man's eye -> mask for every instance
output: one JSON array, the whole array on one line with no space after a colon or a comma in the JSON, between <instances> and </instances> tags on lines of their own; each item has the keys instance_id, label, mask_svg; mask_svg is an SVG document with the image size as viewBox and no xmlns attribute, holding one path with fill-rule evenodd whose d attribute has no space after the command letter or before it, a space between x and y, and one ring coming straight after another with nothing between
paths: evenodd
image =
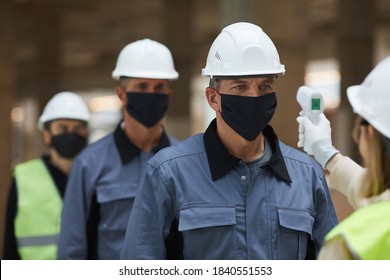
<instances>
[{"instance_id":1,"label":"man's eye","mask_svg":"<svg viewBox=\"0 0 390 280\"><path fill-rule=\"evenodd\" d=\"M147 88L147 86L145 85L140 85L140 89L142 90L146 90Z\"/></svg>"},{"instance_id":2,"label":"man's eye","mask_svg":"<svg viewBox=\"0 0 390 280\"><path fill-rule=\"evenodd\" d=\"M142 91L143 91L147 90L148 86L146 83L141 83L137 85L137 88Z\"/></svg>"},{"instance_id":3,"label":"man's eye","mask_svg":"<svg viewBox=\"0 0 390 280\"><path fill-rule=\"evenodd\" d=\"M260 88L262 92L269 92L273 91L273 87L272 87L269 85L261 85Z\"/></svg>"},{"instance_id":4,"label":"man's eye","mask_svg":"<svg viewBox=\"0 0 390 280\"><path fill-rule=\"evenodd\" d=\"M156 85L155 90L155 91L160 92L164 91L166 89L164 84L158 84L160 85Z\"/></svg>"},{"instance_id":5,"label":"man's eye","mask_svg":"<svg viewBox=\"0 0 390 280\"><path fill-rule=\"evenodd\" d=\"M237 91L242 91L246 89L246 86L244 85L238 85L232 88Z\"/></svg>"},{"instance_id":6,"label":"man's eye","mask_svg":"<svg viewBox=\"0 0 390 280\"><path fill-rule=\"evenodd\" d=\"M73 132L74 132L80 135L84 135L86 131L85 127L79 126L78 126L74 128Z\"/></svg>"},{"instance_id":7,"label":"man's eye","mask_svg":"<svg viewBox=\"0 0 390 280\"><path fill-rule=\"evenodd\" d=\"M60 126L60 132L63 133L67 133L68 132L68 128L65 126Z\"/></svg>"}]
</instances>

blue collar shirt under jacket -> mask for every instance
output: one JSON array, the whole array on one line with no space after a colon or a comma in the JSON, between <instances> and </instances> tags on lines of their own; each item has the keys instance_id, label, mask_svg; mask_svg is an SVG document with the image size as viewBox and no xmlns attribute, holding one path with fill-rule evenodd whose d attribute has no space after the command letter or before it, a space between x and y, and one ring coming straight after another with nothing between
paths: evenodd
<instances>
[{"instance_id":1,"label":"blue collar shirt under jacket","mask_svg":"<svg viewBox=\"0 0 390 280\"><path fill-rule=\"evenodd\" d=\"M295 259L316 258L324 237L338 222L322 169L311 157L280 142L271 127L267 126L263 132L271 147L272 155L266 164L258 167L254 175L250 176L249 165L227 153L216 133L216 124L215 119L204 134L198 134L173 147L165 149L149 161L139 187L128 225L121 259L165 259L164 237L168 234L172 220L176 217L179 221L179 229L183 236L183 251L184 259Z\"/></svg>"}]
</instances>

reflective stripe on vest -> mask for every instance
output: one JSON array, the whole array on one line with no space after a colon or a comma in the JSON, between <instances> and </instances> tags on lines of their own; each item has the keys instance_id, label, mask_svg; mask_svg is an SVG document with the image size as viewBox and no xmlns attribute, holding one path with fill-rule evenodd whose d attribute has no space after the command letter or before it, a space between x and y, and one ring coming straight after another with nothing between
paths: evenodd
<instances>
[{"instance_id":1,"label":"reflective stripe on vest","mask_svg":"<svg viewBox=\"0 0 390 280\"><path fill-rule=\"evenodd\" d=\"M36 159L20 164L16 165L15 170L18 203L17 214L15 221L15 235L17 240L18 250L21 259L57 259L57 240L60 228L60 222L62 206L63 203L53 180L45 165L41 159Z\"/></svg>"},{"instance_id":2,"label":"reflective stripe on vest","mask_svg":"<svg viewBox=\"0 0 390 280\"><path fill-rule=\"evenodd\" d=\"M372 204L357 210L344 220L325 236L325 242L339 236L345 241L352 254L356 259L369 260L390 260L390 201L385 201Z\"/></svg>"}]
</instances>

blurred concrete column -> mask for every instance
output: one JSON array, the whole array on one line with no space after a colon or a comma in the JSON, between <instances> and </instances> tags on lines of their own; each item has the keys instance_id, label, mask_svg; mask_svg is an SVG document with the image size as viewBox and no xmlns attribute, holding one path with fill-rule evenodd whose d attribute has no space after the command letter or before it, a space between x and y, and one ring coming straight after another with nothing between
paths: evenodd
<instances>
[{"instance_id":1,"label":"blurred concrete column","mask_svg":"<svg viewBox=\"0 0 390 280\"><path fill-rule=\"evenodd\" d=\"M18 39L18 44L13 52L18 53L17 60L17 73L18 77L17 81L18 87L16 98L18 105L24 104L26 117L21 129L17 131L18 143L18 149L23 151L18 161L23 161L40 156L43 148L40 134L36 127L37 119L49 99L59 90L60 71L60 59L61 29L60 29L62 6L55 1L45 0L39 1L15 1L17 5L16 15L17 21L15 22Z\"/></svg>"},{"instance_id":2,"label":"blurred concrete column","mask_svg":"<svg viewBox=\"0 0 390 280\"><path fill-rule=\"evenodd\" d=\"M16 78L15 65L14 50L16 46L15 27L17 18L15 14L15 2L8 0L0 1L0 136L1 134L0 143L0 218L0 256L2 259L3 247L3 238L6 201L8 194L8 187L10 183L11 175L11 161L12 141L11 137L12 133L11 124L11 110L13 102L13 98L16 94Z\"/></svg>"},{"instance_id":3,"label":"blurred concrete column","mask_svg":"<svg viewBox=\"0 0 390 280\"><path fill-rule=\"evenodd\" d=\"M179 0L165 0L165 43L172 53L174 60L176 69L179 73L179 80L171 82L174 92L170 105L167 121L168 132L180 139L190 136L190 105L191 79L193 59L195 57L193 43L192 44L194 0L189 0L185 1Z\"/></svg>"},{"instance_id":4,"label":"blurred concrete column","mask_svg":"<svg viewBox=\"0 0 390 280\"><path fill-rule=\"evenodd\" d=\"M296 94L297 90L304 82L305 67L307 50L307 46L305 43L308 31L308 27L306 24L307 7L304 0L289 1L279 0L253 0L250 5L250 18L252 22L259 25L268 35L272 40L278 50L281 62L286 68L286 75L280 75L277 84L277 90L278 106L274 117L271 123L281 140L292 147L296 147L298 136L298 127L296 119L300 110L296 100Z\"/></svg>"},{"instance_id":5,"label":"blurred concrete column","mask_svg":"<svg viewBox=\"0 0 390 280\"><path fill-rule=\"evenodd\" d=\"M351 0L338 1L339 5L338 40L338 58L340 63L341 77L341 104L338 113L336 127L334 129L336 137L335 139L336 145L341 152L352 157L356 161L360 162L360 157L358 151L357 146L353 141L351 136L354 124L354 115L346 94L347 87L353 85L361 83L373 67L374 51L375 5L376 1L366 0L357 1Z\"/></svg>"},{"instance_id":6,"label":"blurred concrete column","mask_svg":"<svg viewBox=\"0 0 390 280\"><path fill-rule=\"evenodd\" d=\"M245 21L247 22L251 22L251 18L252 14L251 9L253 6L254 0L220 0L220 6L222 18L222 27L224 27L235 22Z\"/></svg>"},{"instance_id":7,"label":"blurred concrete column","mask_svg":"<svg viewBox=\"0 0 390 280\"><path fill-rule=\"evenodd\" d=\"M352 133L354 125L354 115L346 94L346 90L349 86L362 83L364 79L374 66L374 45L376 24L375 5L377 1L363 0L359 1L347 0L339 0L338 4L339 11L337 27L338 32L337 45L341 76L341 103L337 113L337 122L333 122L332 125L335 137L335 146L344 154L349 156L357 162L362 164L361 158L358 151L358 147L354 142L352 138ZM333 189L332 194L333 199L339 219L340 221L354 211L343 195Z\"/></svg>"},{"instance_id":8,"label":"blurred concrete column","mask_svg":"<svg viewBox=\"0 0 390 280\"><path fill-rule=\"evenodd\" d=\"M51 0L43 0L41 1L37 1L32 8L33 20L36 29L35 40L37 51L37 55L36 59L37 63L36 74L31 94L38 97L41 111L47 102L59 89L60 71L60 53L61 35L60 31L61 7Z\"/></svg>"}]
</instances>

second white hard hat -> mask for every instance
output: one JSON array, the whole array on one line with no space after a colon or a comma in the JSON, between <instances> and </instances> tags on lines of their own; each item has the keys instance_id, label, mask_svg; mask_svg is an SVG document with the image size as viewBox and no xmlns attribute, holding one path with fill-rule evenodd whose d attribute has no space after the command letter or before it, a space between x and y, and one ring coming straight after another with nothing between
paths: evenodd
<instances>
[{"instance_id":1,"label":"second white hard hat","mask_svg":"<svg viewBox=\"0 0 390 280\"><path fill-rule=\"evenodd\" d=\"M122 76L127 77L140 78L163 79L173 80L178 78L179 74L175 69L171 53L166 46L158 42L148 39L142 39L129 44L122 49L117 60L116 67L112 73L112 77L117 80Z\"/></svg>"},{"instance_id":2,"label":"second white hard hat","mask_svg":"<svg viewBox=\"0 0 390 280\"><path fill-rule=\"evenodd\" d=\"M86 103L84 101L78 94L71 92L60 92L53 96L46 105L41 116L38 121L38 129L43 130L45 123L53 120L60 119L73 119L88 122L90 117L89 110Z\"/></svg>"},{"instance_id":3,"label":"second white hard hat","mask_svg":"<svg viewBox=\"0 0 390 280\"><path fill-rule=\"evenodd\" d=\"M370 72L361 85L352 86L347 88L347 95L355 113L359 115L366 120L382 134L386 137L390 139L390 56L383 60Z\"/></svg>"},{"instance_id":4,"label":"second white hard hat","mask_svg":"<svg viewBox=\"0 0 390 280\"><path fill-rule=\"evenodd\" d=\"M278 51L272 41L268 36L259 26L250 23L242 22L238 22L230 25L224 28L214 41L209 51L205 68L202 69L202 75L211 77L216 76L241 76L256 75L281 74L285 72L285 67L280 62Z\"/></svg>"}]
</instances>

